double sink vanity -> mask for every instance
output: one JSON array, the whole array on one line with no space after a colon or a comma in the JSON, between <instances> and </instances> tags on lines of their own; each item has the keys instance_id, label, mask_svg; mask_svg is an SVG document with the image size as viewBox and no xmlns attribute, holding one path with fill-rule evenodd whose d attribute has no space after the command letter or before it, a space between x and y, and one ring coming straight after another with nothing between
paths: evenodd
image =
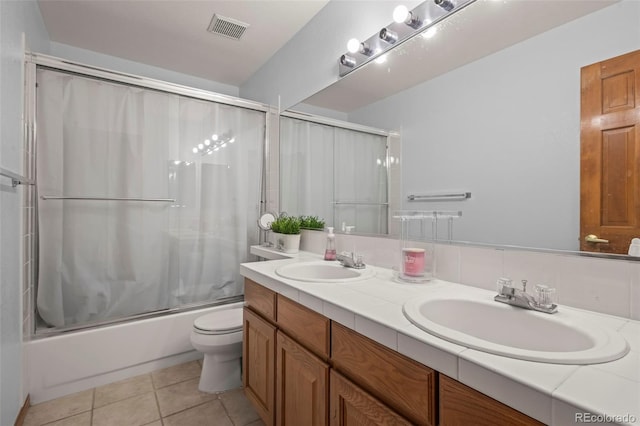
<instances>
[{"instance_id":1,"label":"double sink vanity","mask_svg":"<svg viewBox=\"0 0 640 426\"><path fill-rule=\"evenodd\" d=\"M640 373L639 322L562 306L554 314L544 313L495 302L495 292L435 279L421 285L396 281L391 270L368 265L363 269L346 268L335 262L325 262L316 254L301 252L294 258L241 264L240 272L245 278L243 381L245 392L267 425L419 424L424 425L526 425L543 424L564 425L597 420L602 424L634 424L640 421ZM252 253L270 260L281 257L261 247L252 247Z\"/></svg>"}]
</instances>

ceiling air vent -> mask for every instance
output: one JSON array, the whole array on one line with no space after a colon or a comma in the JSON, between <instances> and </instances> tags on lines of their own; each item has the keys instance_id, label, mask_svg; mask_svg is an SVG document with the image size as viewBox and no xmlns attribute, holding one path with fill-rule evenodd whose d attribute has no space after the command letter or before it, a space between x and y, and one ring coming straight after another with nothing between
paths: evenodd
<instances>
[{"instance_id":1,"label":"ceiling air vent","mask_svg":"<svg viewBox=\"0 0 640 426\"><path fill-rule=\"evenodd\" d=\"M207 30L212 33L238 40L241 38L245 31L249 26L249 24L230 18L225 17L214 14Z\"/></svg>"}]
</instances>

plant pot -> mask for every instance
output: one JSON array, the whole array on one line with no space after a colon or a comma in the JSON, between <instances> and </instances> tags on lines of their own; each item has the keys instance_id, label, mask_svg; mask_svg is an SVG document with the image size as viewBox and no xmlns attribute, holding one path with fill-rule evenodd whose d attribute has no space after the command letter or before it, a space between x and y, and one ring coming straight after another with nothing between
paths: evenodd
<instances>
[{"instance_id":1,"label":"plant pot","mask_svg":"<svg viewBox=\"0 0 640 426\"><path fill-rule=\"evenodd\" d=\"M277 249L286 253L296 253L299 251L300 241L300 234L284 234L272 232L274 239L274 244Z\"/></svg>"}]
</instances>

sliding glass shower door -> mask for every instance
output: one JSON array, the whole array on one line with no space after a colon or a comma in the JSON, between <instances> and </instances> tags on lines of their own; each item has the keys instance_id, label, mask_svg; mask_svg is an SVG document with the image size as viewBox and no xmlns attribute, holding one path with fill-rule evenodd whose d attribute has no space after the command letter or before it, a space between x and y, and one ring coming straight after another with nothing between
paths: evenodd
<instances>
[{"instance_id":1,"label":"sliding glass shower door","mask_svg":"<svg viewBox=\"0 0 640 426\"><path fill-rule=\"evenodd\" d=\"M280 208L291 215L307 215L318 216L326 221L326 225L340 230L343 225L359 233L376 234L388 234L389 208L388 185L389 175L387 154L388 134L358 126L358 130L342 126L349 124L325 119L321 122L282 115L280 119Z\"/></svg>"},{"instance_id":2,"label":"sliding glass shower door","mask_svg":"<svg viewBox=\"0 0 640 426\"><path fill-rule=\"evenodd\" d=\"M203 304L242 294L243 288L238 265L247 259L249 245L259 242L256 222L259 212L266 112L44 68L37 68L37 172L39 251L37 306L39 314L48 326L67 327L106 321L194 304Z\"/></svg>"}]
</instances>

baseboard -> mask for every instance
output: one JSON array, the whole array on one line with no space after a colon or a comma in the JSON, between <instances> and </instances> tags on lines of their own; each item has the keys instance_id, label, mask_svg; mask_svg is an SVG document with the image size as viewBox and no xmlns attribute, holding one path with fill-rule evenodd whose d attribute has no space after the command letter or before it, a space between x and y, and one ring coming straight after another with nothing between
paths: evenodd
<instances>
[{"instance_id":1,"label":"baseboard","mask_svg":"<svg viewBox=\"0 0 640 426\"><path fill-rule=\"evenodd\" d=\"M14 426L22 426L23 424L30 406L30 395L27 395L27 396L23 405L18 415L14 424Z\"/></svg>"}]
</instances>

